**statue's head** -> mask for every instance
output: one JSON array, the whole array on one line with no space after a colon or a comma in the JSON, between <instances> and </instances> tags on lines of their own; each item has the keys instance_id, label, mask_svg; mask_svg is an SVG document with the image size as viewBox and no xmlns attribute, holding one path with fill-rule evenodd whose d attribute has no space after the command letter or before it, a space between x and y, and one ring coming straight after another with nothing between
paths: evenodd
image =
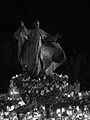
<instances>
[{"instance_id":1,"label":"statue's head","mask_svg":"<svg viewBox=\"0 0 90 120\"><path fill-rule=\"evenodd\" d=\"M21 19L20 22L21 26L24 26L24 23Z\"/></svg>"},{"instance_id":2,"label":"statue's head","mask_svg":"<svg viewBox=\"0 0 90 120\"><path fill-rule=\"evenodd\" d=\"M39 28L40 24L39 20L35 20L33 23L33 27L35 28Z\"/></svg>"},{"instance_id":3,"label":"statue's head","mask_svg":"<svg viewBox=\"0 0 90 120\"><path fill-rule=\"evenodd\" d=\"M20 19L21 30L25 30L26 28L23 21L21 20Z\"/></svg>"}]
</instances>

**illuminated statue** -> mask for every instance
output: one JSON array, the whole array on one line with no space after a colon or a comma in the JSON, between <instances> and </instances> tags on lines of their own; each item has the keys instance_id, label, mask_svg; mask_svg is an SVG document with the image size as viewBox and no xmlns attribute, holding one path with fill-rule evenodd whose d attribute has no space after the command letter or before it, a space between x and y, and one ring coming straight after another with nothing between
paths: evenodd
<instances>
[{"instance_id":1,"label":"illuminated statue","mask_svg":"<svg viewBox=\"0 0 90 120\"><path fill-rule=\"evenodd\" d=\"M57 36L54 36L50 35L43 30L39 27L40 25L40 23L37 19L35 22L34 20L33 27L35 28L28 30L25 26L24 24L21 20L21 25L15 33L14 36L18 41L18 58L23 69L23 71L26 65L28 69L28 73L32 76L37 76L44 73L47 75L51 74L52 72L66 60L65 54L61 47L57 42L56 44L57 39Z\"/></svg>"}]
</instances>

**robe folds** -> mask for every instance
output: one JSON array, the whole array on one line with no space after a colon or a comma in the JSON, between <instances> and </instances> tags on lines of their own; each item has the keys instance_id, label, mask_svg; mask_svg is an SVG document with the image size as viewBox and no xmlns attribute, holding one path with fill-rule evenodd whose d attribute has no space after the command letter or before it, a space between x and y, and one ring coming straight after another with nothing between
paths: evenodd
<instances>
[{"instance_id":1,"label":"robe folds","mask_svg":"<svg viewBox=\"0 0 90 120\"><path fill-rule=\"evenodd\" d=\"M66 60L66 57L64 52L59 43L56 42L56 37L52 36L50 36L42 30L41 29L39 30L31 29L28 35L28 39L22 40L22 37L19 37L18 42L18 58L22 67L22 68L26 65L28 66L28 70L30 74L30 75L34 76L32 75L39 75L39 74L42 69L47 73L45 74L49 74L51 73L58 67Z\"/></svg>"}]
</instances>

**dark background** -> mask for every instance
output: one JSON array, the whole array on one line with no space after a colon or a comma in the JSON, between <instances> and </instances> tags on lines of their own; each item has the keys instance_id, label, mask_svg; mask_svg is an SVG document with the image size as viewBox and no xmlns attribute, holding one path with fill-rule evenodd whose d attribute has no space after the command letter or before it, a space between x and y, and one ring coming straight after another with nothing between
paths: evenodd
<instances>
[{"instance_id":1,"label":"dark background","mask_svg":"<svg viewBox=\"0 0 90 120\"><path fill-rule=\"evenodd\" d=\"M58 1L60 2L54 1L42 1L28 0L22 1L18 0L10 0L4 1L6 0L0 0L0 91L3 92L7 92L7 91L9 87L9 83L12 76L18 74L22 72L21 67L17 59L17 40L14 39L13 35L14 33L18 28L20 24L20 20L23 20L27 28L31 28L33 20L37 19L40 21L42 29L51 34L54 35L58 33L62 34L62 38L59 42L66 54L67 59L64 64L60 66L57 70L58 73L67 74L68 74L71 82L74 82L77 78L81 83L82 89L89 89L90 71L90 62L89 64L90 58L89 52L90 48L89 46L90 34L90 20L89 3L84 1L84 2Z\"/></svg>"}]
</instances>

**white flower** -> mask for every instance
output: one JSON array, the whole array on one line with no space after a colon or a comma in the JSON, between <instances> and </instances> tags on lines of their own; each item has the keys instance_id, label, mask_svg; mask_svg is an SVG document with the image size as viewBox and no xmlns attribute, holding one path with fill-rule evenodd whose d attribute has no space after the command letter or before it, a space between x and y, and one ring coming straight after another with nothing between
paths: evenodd
<instances>
[{"instance_id":1,"label":"white flower","mask_svg":"<svg viewBox=\"0 0 90 120\"><path fill-rule=\"evenodd\" d=\"M50 87L51 92L53 89L53 87Z\"/></svg>"},{"instance_id":2,"label":"white flower","mask_svg":"<svg viewBox=\"0 0 90 120\"><path fill-rule=\"evenodd\" d=\"M44 90L41 90L41 95L44 95Z\"/></svg>"}]
</instances>

